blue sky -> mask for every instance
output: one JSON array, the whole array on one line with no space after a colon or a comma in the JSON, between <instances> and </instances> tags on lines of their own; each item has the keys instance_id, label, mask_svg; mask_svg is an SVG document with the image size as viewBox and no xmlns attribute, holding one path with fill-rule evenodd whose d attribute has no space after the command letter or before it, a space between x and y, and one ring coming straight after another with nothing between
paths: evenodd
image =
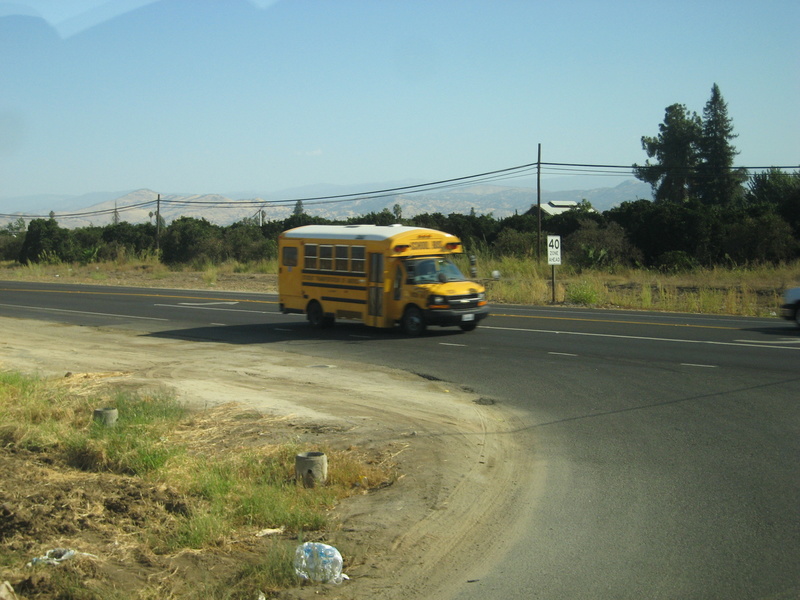
<instances>
[{"instance_id":1,"label":"blue sky","mask_svg":"<svg viewBox=\"0 0 800 600\"><path fill-rule=\"evenodd\" d=\"M657 133L667 105L679 102L700 114L715 82L720 86L737 134L738 166L800 165L800 1L665 1L333 0L17 0L0 4L0 210L21 211L25 208L2 199L42 194L74 194L148 188L164 193L262 193L318 184L358 186L387 182L442 180L535 162L538 142L545 162L625 165L646 160L639 139Z\"/></svg>"}]
</instances>

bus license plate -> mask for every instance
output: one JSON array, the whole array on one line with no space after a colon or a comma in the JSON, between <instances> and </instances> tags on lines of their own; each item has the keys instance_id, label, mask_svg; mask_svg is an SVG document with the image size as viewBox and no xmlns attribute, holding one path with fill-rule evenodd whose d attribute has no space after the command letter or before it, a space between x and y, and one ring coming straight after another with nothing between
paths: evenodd
<instances>
[{"instance_id":1,"label":"bus license plate","mask_svg":"<svg viewBox=\"0 0 800 600\"><path fill-rule=\"evenodd\" d=\"M474 314L466 314L462 316L462 322L474 321Z\"/></svg>"}]
</instances>

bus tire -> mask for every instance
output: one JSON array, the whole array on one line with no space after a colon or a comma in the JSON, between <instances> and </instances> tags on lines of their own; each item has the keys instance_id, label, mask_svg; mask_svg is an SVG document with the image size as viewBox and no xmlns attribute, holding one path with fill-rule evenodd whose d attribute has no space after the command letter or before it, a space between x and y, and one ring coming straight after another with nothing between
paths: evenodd
<instances>
[{"instance_id":1,"label":"bus tire","mask_svg":"<svg viewBox=\"0 0 800 600\"><path fill-rule=\"evenodd\" d=\"M327 326L327 324L321 304L317 300L312 300L308 305L306 310L308 322L315 328L321 329Z\"/></svg>"},{"instance_id":2,"label":"bus tire","mask_svg":"<svg viewBox=\"0 0 800 600\"><path fill-rule=\"evenodd\" d=\"M404 312L401 322L402 329L406 335L414 337L421 335L425 331L426 327L422 312L418 307L412 305L407 307Z\"/></svg>"}]
</instances>

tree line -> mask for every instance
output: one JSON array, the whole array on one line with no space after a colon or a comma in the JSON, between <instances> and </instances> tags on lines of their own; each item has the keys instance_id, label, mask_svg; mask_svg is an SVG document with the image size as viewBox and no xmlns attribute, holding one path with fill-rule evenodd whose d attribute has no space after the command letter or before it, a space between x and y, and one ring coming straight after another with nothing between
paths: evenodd
<instances>
[{"instance_id":1,"label":"tree line","mask_svg":"<svg viewBox=\"0 0 800 600\"><path fill-rule=\"evenodd\" d=\"M732 166L737 152L731 141L736 138L726 104L716 83L701 117L680 103L667 107L657 136L642 136L642 147L649 159L643 165L633 164L634 175L652 186L654 200L632 199L600 214L585 200L574 209L555 216L542 215L542 236L536 206L524 213L498 219L490 215L426 213L403 219L401 206L340 221L308 215L299 201L290 217L261 224L249 218L228 226L215 225L202 218L182 217L163 227L159 236L153 223L133 224L115 218L110 225L65 229L54 219L17 220L0 230L0 259L24 263L85 263L157 256L165 265L203 265L234 261L249 263L277 257L277 236L284 230L307 224L401 224L439 229L460 236L468 251L535 259L546 234L561 235L566 261L577 268L627 266L679 270L702 266L772 263L800 259L800 171L789 172L776 168L751 175Z\"/></svg>"}]
</instances>

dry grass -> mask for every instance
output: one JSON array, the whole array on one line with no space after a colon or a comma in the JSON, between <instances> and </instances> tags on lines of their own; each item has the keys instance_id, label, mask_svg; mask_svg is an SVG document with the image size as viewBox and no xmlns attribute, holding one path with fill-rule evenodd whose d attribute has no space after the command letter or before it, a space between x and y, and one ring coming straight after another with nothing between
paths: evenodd
<instances>
[{"instance_id":1,"label":"dry grass","mask_svg":"<svg viewBox=\"0 0 800 600\"><path fill-rule=\"evenodd\" d=\"M201 597L256 598L260 590L275 590L296 585L291 558L299 539L336 536L337 527L330 510L344 498L390 485L398 478L393 459L402 447L368 448L338 445L347 439L346 431L267 415L231 404L191 413L170 397L118 390L109 379L123 377L124 373L78 374L52 380L28 377L14 372L0 372L0 460L4 465L4 486L0 491L0 505L3 509L0 532L6 548L0 551L0 578L31 586L24 597L83 598L190 598ZM60 566L57 574L31 583L21 565L47 548L72 547L96 556ZM319 449L328 456L328 481L308 489L295 482L294 464L297 453ZM115 427L103 427L92 420L93 408L113 405L121 414ZM125 578L136 579L136 589L126 589ZM260 538L256 533L271 528L275 532ZM146 572L148 581L137 580Z\"/></svg>"},{"instance_id":2,"label":"dry grass","mask_svg":"<svg viewBox=\"0 0 800 600\"><path fill-rule=\"evenodd\" d=\"M691 272L669 273L640 269L618 269L610 272L595 270L576 271L567 265L556 267L556 302L602 307L748 316L774 316L781 303L782 294L788 288L800 284L800 261L788 264L757 266L747 268L727 269L718 267L697 269ZM503 259L480 262L479 276L486 284L490 301L519 304L547 304L553 301L550 266L537 266L533 261ZM492 270L500 270L500 280L493 280Z\"/></svg>"}]
</instances>

